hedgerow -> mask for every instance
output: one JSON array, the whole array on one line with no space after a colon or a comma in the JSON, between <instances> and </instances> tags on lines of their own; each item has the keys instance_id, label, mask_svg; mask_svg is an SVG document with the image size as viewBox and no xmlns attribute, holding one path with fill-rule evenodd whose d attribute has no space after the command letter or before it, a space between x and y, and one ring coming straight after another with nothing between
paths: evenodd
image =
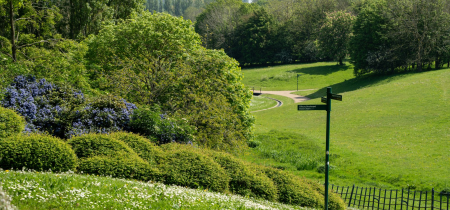
<instances>
[{"instance_id":1,"label":"hedgerow","mask_svg":"<svg viewBox=\"0 0 450 210\"><path fill-rule=\"evenodd\" d=\"M11 136L16 135L20 133L24 130L25 124L25 123L24 119L12 110L4 108L5 107L0 106L0 138L5 138Z\"/></svg>"},{"instance_id":2,"label":"hedgerow","mask_svg":"<svg viewBox=\"0 0 450 210\"><path fill-rule=\"evenodd\" d=\"M110 176L120 178L134 179L144 181L155 180L159 180L161 175L158 169L150 165L150 164L136 156L132 156L130 157L128 153L124 152L117 152L112 156L95 156L87 158L80 160L80 164L78 168L79 172L90 174L95 174L105 176Z\"/></svg>"},{"instance_id":3,"label":"hedgerow","mask_svg":"<svg viewBox=\"0 0 450 210\"><path fill-rule=\"evenodd\" d=\"M269 167L263 167L261 168L268 177L273 180L278 190L279 201L283 203L304 206L318 208L322 205L320 196L318 192L312 188L309 184L304 182L297 177L287 172L276 169Z\"/></svg>"},{"instance_id":4,"label":"hedgerow","mask_svg":"<svg viewBox=\"0 0 450 210\"><path fill-rule=\"evenodd\" d=\"M204 154L199 150L186 149L186 147L178 145L172 143L164 145L166 154L165 159L160 160L160 164L159 166L163 174L163 182L166 184L171 184L193 188L204 188L219 192L226 192L229 188L228 184L230 179L223 168L211 158Z\"/></svg>"},{"instance_id":5,"label":"hedgerow","mask_svg":"<svg viewBox=\"0 0 450 210\"><path fill-rule=\"evenodd\" d=\"M51 136L38 134L33 134L29 135L18 135L7 138L0 141L0 168L9 169L11 168L20 169L24 168L42 171L50 170L55 171L62 171L75 170L77 163L77 158L74 152L69 145L64 142L60 139Z\"/></svg>"},{"instance_id":6,"label":"hedgerow","mask_svg":"<svg viewBox=\"0 0 450 210\"><path fill-rule=\"evenodd\" d=\"M272 180L263 173L253 170L251 166L240 159L236 158L229 154L221 152L209 151L208 155L212 157L214 161L221 165L222 169L223 167L230 178L229 186L232 193L250 197L261 198L266 200L275 201L278 199L278 191Z\"/></svg>"},{"instance_id":7,"label":"hedgerow","mask_svg":"<svg viewBox=\"0 0 450 210\"><path fill-rule=\"evenodd\" d=\"M135 151L141 158L145 160L151 165L156 165L159 159L163 158L164 154L164 153L161 149L148 139L145 138L137 134L125 132L114 132L116 133L111 133L110 136L118 140L122 141Z\"/></svg>"}]
</instances>

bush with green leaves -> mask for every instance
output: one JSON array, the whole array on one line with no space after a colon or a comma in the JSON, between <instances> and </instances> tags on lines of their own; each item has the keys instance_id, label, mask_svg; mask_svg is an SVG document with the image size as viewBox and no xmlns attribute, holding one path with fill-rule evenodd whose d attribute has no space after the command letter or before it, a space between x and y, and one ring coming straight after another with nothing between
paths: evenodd
<instances>
[{"instance_id":1,"label":"bush with green leaves","mask_svg":"<svg viewBox=\"0 0 450 210\"><path fill-rule=\"evenodd\" d=\"M117 152L112 156L95 156L83 159L80 160L80 164L78 168L77 168L79 172L90 174L95 174L103 176L110 176L120 178L134 179L144 181L155 180L159 180L160 176L161 176L159 170L140 158L130 157L128 153L124 152Z\"/></svg>"},{"instance_id":2,"label":"bush with green leaves","mask_svg":"<svg viewBox=\"0 0 450 210\"><path fill-rule=\"evenodd\" d=\"M212 157L216 163L217 163L223 167L230 178L229 187L232 193L250 197L261 198L266 200L275 201L278 199L278 192L276 187L273 181L264 174L252 169L251 165L229 154L221 152L209 151L208 155Z\"/></svg>"},{"instance_id":3,"label":"bush with green leaves","mask_svg":"<svg viewBox=\"0 0 450 210\"><path fill-rule=\"evenodd\" d=\"M25 126L25 120L19 115L14 111L0 106L0 138L5 138L11 136L16 135L20 133L24 130Z\"/></svg>"},{"instance_id":4,"label":"bush with green leaves","mask_svg":"<svg viewBox=\"0 0 450 210\"><path fill-rule=\"evenodd\" d=\"M252 128L255 120L248 111L252 92L242 84L242 73L237 61L229 57L221 50L209 50L202 47L200 37L194 30L191 22L163 13L151 13L146 11L129 19L106 25L96 36L91 36L87 41L89 48L86 57L94 76L94 80L99 81L99 88L113 92L134 102L147 105L158 104L163 112L172 117L186 118L190 125L197 127L195 142L200 145L211 148L231 151L240 146L245 146L245 142L252 137Z\"/></svg>"},{"instance_id":5,"label":"bush with green leaves","mask_svg":"<svg viewBox=\"0 0 450 210\"><path fill-rule=\"evenodd\" d=\"M87 158L95 156L109 156L113 157L117 152L124 152L132 156L138 156L132 149L123 142L109 135L105 134L100 134L90 133L92 134L87 134L80 136L75 137L69 140L68 142L72 147L74 151L78 158L82 159L83 158Z\"/></svg>"},{"instance_id":6,"label":"bush with green leaves","mask_svg":"<svg viewBox=\"0 0 450 210\"><path fill-rule=\"evenodd\" d=\"M18 135L7 138L0 141L0 168L7 169L13 168L18 169L26 168L41 171L51 170L54 171L62 171L75 170L77 163L77 158L74 152L70 147L70 146L60 139L51 136L38 134L32 134L28 135Z\"/></svg>"},{"instance_id":7,"label":"bush with green leaves","mask_svg":"<svg viewBox=\"0 0 450 210\"><path fill-rule=\"evenodd\" d=\"M266 175L272 179L276 186L278 190L279 196L279 201L283 203L303 206L308 207L318 208L322 205L321 201L324 199L320 197L319 192L315 191L309 184L304 182L290 173L269 167L263 167L262 169Z\"/></svg>"},{"instance_id":8,"label":"bush with green leaves","mask_svg":"<svg viewBox=\"0 0 450 210\"><path fill-rule=\"evenodd\" d=\"M165 155L163 151L156 145L151 141L148 139L141 136L137 134L126 132L114 132L116 133L111 133L110 136L125 143L126 144L136 152L140 157L146 161L151 165L156 165L159 159L163 158L164 154Z\"/></svg>"},{"instance_id":9,"label":"bush with green leaves","mask_svg":"<svg viewBox=\"0 0 450 210\"><path fill-rule=\"evenodd\" d=\"M328 208L331 210L345 210L346 206L344 202L340 196L338 194L334 193L330 190L328 194L329 195L329 199ZM312 187L313 190L317 191L320 195L321 200L320 203L321 205L316 208L324 208L324 199L325 189L324 185L312 180L304 179L302 179L302 181L308 184Z\"/></svg>"},{"instance_id":10,"label":"bush with green leaves","mask_svg":"<svg viewBox=\"0 0 450 210\"><path fill-rule=\"evenodd\" d=\"M80 160L80 166L78 167L78 171L86 173L110 176L124 178L131 178L146 181L151 179L155 180L159 178L160 176L159 170L144 160L132 149L125 143L107 134L96 134L92 133L75 137L69 140L68 142L71 146Z\"/></svg>"},{"instance_id":11,"label":"bush with green leaves","mask_svg":"<svg viewBox=\"0 0 450 210\"><path fill-rule=\"evenodd\" d=\"M134 110L130 124L130 128L133 132L138 133L145 136L150 139L154 139L158 144L162 144L174 142L183 143L190 143L194 142L195 127L189 125L188 121L184 118L170 117L166 114L162 114L158 106L154 106L151 108L142 108Z\"/></svg>"},{"instance_id":12,"label":"bush with green leaves","mask_svg":"<svg viewBox=\"0 0 450 210\"><path fill-rule=\"evenodd\" d=\"M230 180L225 170L217 163L213 159L206 155L201 150L191 149L193 147L189 145L183 145L171 143L162 146L166 153L166 157L160 161L159 167L163 173L163 182L166 184L171 184L193 188L204 188L218 192L226 192L229 188L228 184Z\"/></svg>"}]
</instances>

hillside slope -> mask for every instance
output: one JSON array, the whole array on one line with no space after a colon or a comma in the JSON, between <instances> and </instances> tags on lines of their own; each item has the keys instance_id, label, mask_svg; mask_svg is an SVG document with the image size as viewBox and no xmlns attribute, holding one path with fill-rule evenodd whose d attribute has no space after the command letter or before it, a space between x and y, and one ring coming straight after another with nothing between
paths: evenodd
<instances>
[{"instance_id":1,"label":"hillside slope","mask_svg":"<svg viewBox=\"0 0 450 210\"><path fill-rule=\"evenodd\" d=\"M448 111L450 99L450 69L397 76L392 79L375 80L371 85L342 93L344 101L340 102L333 101L331 121L331 153L336 155L331 160L331 164L339 168L332 173L332 180L336 184L346 184L391 185L399 187L416 187L420 189L441 188L448 188L450 184L448 179L450 156L450 115ZM257 120L256 134L264 134L272 130L302 134L311 138L324 147L325 139L325 127L326 113L319 111L297 111L295 103L278 108L254 114ZM313 172L303 172L298 173L311 177L323 177ZM321 104L318 98L301 104ZM364 80L371 80L370 76Z\"/></svg>"}]
</instances>

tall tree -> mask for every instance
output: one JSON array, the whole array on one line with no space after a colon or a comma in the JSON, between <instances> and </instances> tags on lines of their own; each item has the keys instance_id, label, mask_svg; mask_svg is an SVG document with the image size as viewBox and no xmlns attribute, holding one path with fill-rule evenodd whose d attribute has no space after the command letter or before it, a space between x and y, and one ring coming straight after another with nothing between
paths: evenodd
<instances>
[{"instance_id":1,"label":"tall tree","mask_svg":"<svg viewBox=\"0 0 450 210\"><path fill-rule=\"evenodd\" d=\"M142 104L159 104L163 110L172 115L181 115L198 128L197 141L204 146L220 149L232 149L242 145L250 138L253 119L248 112L251 92L241 84L242 75L236 61L227 56L223 51L208 50L201 47L199 35L195 33L190 22L164 13L151 14L147 11L139 16L114 25L108 25L96 36L92 36L89 41L89 51L87 55L91 65L99 67L109 82L108 89Z\"/></svg>"},{"instance_id":2,"label":"tall tree","mask_svg":"<svg viewBox=\"0 0 450 210\"><path fill-rule=\"evenodd\" d=\"M352 14L341 11L335 11L337 12L328 13L325 21L320 29L318 40L319 48L322 53L327 56L336 59L339 63L339 65L343 65L343 60L348 53L348 47L352 34L352 26L355 18Z\"/></svg>"}]
</instances>

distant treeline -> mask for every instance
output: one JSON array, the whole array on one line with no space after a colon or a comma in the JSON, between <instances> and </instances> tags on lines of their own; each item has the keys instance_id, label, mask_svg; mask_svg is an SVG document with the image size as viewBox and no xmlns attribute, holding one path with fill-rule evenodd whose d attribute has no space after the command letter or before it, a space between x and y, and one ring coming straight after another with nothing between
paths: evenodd
<instances>
[{"instance_id":1,"label":"distant treeline","mask_svg":"<svg viewBox=\"0 0 450 210\"><path fill-rule=\"evenodd\" d=\"M255 3L247 4L239 0L218 0L206 6L205 10L198 16L195 25L196 32L202 36L204 46L211 49L224 49L227 54L240 62L241 66L280 63L303 62L311 62L323 60L335 60L341 63L346 56L350 56L355 68L356 75L372 72L385 72L415 69L420 71L425 68L439 68L450 62L450 0L432 0L428 1L418 0L391 1L383 0L260 0Z\"/></svg>"}]
</instances>

